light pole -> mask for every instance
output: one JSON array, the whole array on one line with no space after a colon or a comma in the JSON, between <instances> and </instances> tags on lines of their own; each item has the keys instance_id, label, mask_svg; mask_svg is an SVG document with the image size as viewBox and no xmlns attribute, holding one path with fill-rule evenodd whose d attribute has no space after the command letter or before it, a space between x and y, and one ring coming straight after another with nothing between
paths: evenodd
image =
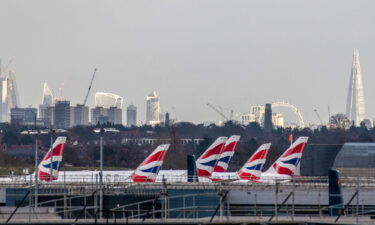
<instances>
[{"instance_id":1,"label":"light pole","mask_svg":"<svg viewBox=\"0 0 375 225\"><path fill-rule=\"evenodd\" d=\"M38 200L38 171L37 173L38 167L38 135L40 132L40 130L24 130L26 131L22 131L21 134L26 135L35 135L35 150L34 159L35 163L34 168L35 189L34 194L34 207L37 208Z\"/></svg>"},{"instance_id":2,"label":"light pole","mask_svg":"<svg viewBox=\"0 0 375 225\"><path fill-rule=\"evenodd\" d=\"M53 135L54 129L53 131L53 127L51 124L50 129L50 146L51 150L50 165L50 182L52 182L53 178Z\"/></svg>"},{"instance_id":3,"label":"light pole","mask_svg":"<svg viewBox=\"0 0 375 225\"><path fill-rule=\"evenodd\" d=\"M35 135L35 155L34 153L35 159L34 157L35 164L34 171L35 185L34 198L35 196L34 203L34 207L37 208L38 200L38 156L38 135L40 134L44 134L45 132L46 131L42 131L37 128L36 119L37 121L37 115L34 111L35 116L34 119L34 130L25 130L20 133L23 135Z\"/></svg>"},{"instance_id":4,"label":"light pole","mask_svg":"<svg viewBox=\"0 0 375 225\"><path fill-rule=\"evenodd\" d=\"M103 139L104 133L108 132L117 133L120 131L114 128L106 128L100 127L102 128L98 128L94 129L94 132L100 134L100 169L99 176L100 200L100 218L102 218L103 202Z\"/></svg>"}]
</instances>

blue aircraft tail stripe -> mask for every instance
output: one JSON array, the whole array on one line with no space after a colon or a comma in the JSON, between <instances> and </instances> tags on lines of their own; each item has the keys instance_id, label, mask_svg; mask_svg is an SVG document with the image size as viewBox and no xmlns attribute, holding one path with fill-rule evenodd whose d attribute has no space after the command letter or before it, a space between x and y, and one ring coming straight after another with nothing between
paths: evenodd
<instances>
[{"instance_id":1,"label":"blue aircraft tail stripe","mask_svg":"<svg viewBox=\"0 0 375 225\"><path fill-rule=\"evenodd\" d=\"M231 157L232 156L228 156L221 158L217 161L227 163L230 161Z\"/></svg>"},{"instance_id":2,"label":"blue aircraft tail stripe","mask_svg":"<svg viewBox=\"0 0 375 225\"><path fill-rule=\"evenodd\" d=\"M263 165L264 164L257 164L257 165L249 167L245 167L246 169L251 170L261 170Z\"/></svg>"},{"instance_id":3,"label":"blue aircraft tail stripe","mask_svg":"<svg viewBox=\"0 0 375 225\"><path fill-rule=\"evenodd\" d=\"M294 158L289 160L283 161L282 160L283 163L288 164L297 165L298 161L299 163L300 158Z\"/></svg>"},{"instance_id":4,"label":"blue aircraft tail stripe","mask_svg":"<svg viewBox=\"0 0 375 225\"><path fill-rule=\"evenodd\" d=\"M60 163L62 162L58 161L54 161L53 163L52 161L52 169L54 170L58 170L60 167ZM43 167L47 168L51 168L51 163L43 165Z\"/></svg>"},{"instance_id":5,"label":"blue aircraft tail stripe","mask_svg":"<svg viewBox=\"0 0 375 225\"><path fill-rule=\"evenodd\" d=\"M216 165L217 161L218 160L212 160L207 162L201 163L200 162L201 165L213 167Z\"/></svg>"},{"instance_id":6,"label":"blue aircraft tail stripe","mask_svg":"<svg viewBox=\"0 0 375 225\"><path fill-rule=\"evenodd\" d=\"M160 168L160 166L157 166L153 167L146 169L141 170L142 172L149 173L158 173L158 172Z\"/></svg>"}]
</instances>

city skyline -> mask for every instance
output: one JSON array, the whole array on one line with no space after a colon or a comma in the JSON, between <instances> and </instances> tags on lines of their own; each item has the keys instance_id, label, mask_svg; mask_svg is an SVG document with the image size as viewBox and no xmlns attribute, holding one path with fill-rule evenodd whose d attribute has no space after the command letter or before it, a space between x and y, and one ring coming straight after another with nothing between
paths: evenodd
<instances>
[{"instance_id":1,"label":"city skyline","mask_svg":"<svg viewBox=\"0 0 375 225\"><path fill-rule=\"evenodd\" d=\"M242 1L235 3L215 0L215 7L211 7L212 1L195 3L184 1L179 3L163 2L147 3L142 1L124 3L115 1L112 5L90 4L86 1L58 3L54 5L45 1L19 4L9 1L3 1L0 10L1 25L6 30L0 39L0 54L4 65L13 58L13 62L8 68L16 72L21 106L38 105L43 82L47 82L55 91L64 83L63 97L81 105L88 87L93 67L99 68L88 103L92 107L94 102L93 93L100 91L116 93L126 99L126 107L132 101L138 109L138 120L145 122L145 110L144 97L153 90L158 92L163 112L169 112L180 121L202 122L219 120L220 116L207 107L207 103L233 110L239 115L250 110L250 106L279 101L285 101L299 107L307 123L319 123L313 110L317 109L326 122L328 104L332 113L344 113L351 66L353 48L358 48L361 53L361 61L367 105L367 118L375 118L375 105L371 105L373 95L371 85L375 80L375 69L371 63L375 57L375 47L372 42L375 35L374 16L370 9L375 5L367 0L359 3L341 1L310 3L295 1L287 1L282 3L250 2ZM293 113L287 111L286 120L294 119ZM16 15L26 15L14 22ZM42 12L39 8L49 8Z\"/></svg>"}]
</instances>

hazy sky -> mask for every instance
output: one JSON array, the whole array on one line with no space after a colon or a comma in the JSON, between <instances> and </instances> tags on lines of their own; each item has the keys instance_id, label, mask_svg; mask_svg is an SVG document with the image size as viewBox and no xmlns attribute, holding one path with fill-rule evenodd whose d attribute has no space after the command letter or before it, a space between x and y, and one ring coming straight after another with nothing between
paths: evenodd
<instances>
[{"instance_id":1,"label":"hazy sky","mask_svg":"<svg viewBox=\"0 0 375 225\"><path fill-rule=\"evenodd\" d=\"M43 82L47 82L58 95L60 85L64 84L63 96L74 104L83 102L94 67L99 68L88 103L93 106L93 92L106 91L124 96L125 106L133 102L138 108L139 121L145 121L145 96L155 90L159 94L162 110L171 112L171 116L175 118L174 106L178 120L198 122L219 120L220 116L205 105L209 103L224 108L227 115L232 108L238 115L249 110L250 106L283 100L295 105L300 109L307 122L318 122L313 110L318 109L323 120L327 120L327 104L331 106L332 113L344 112L352 60L352 50L355 46L359 49L364 81L367 117L375 119L375 89L371 87L375 82L375 1L345 1L341 0L333 1L285 1L215 0L115 1L78 0L50 1L1 0L0 5L0 56L5 64L13 58L10 68L16 72L21 104L36 106L41 100ZM285 117L293 119L291 112Z\"/></svg>"}]
</instances>

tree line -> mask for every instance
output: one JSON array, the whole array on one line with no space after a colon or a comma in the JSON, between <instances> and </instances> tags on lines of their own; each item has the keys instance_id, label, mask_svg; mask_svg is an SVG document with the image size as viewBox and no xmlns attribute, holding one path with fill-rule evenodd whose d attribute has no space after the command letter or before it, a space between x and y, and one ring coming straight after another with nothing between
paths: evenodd
<instances>
[{"instance_id":1,"label":"tree line","mask_svg":"<svg viewBox=\"0 0 375 225\"><path fill-rule=\"evenodd\" d=\"M162 169L186 169L186 155L191 154L199 157L204 151L217 137L222 136L240 135L241 138L230 166L230 170L235 171L252 155L261 144L271 141L272 145L266 165L275 160L290 146L288 139L291 134L295 139L301 136L309 136L309 144L342 144L346 142L372 142L375 138L375 128L368 129L364 126L356 127L352 125L348 128L336 126L327 127L323 126L317 129L304 128L300 129L283 128L279 127L267 132L256 122L245 125L241 125L230 121L221 126L213 124L208 126L186 122L181 122L168 126L157 126L153 127L148 125L128 127L105 124L119 129L120 133L109 133L104 135L105 146L104 151L104 165L114 167L133 169L139 165L145 157L153 151L156 146L145 144L126 143L122 140L129 138L144 138L169 139L171 145ZM96 126L78 126L70 129L64 134L67 138L62 165L77 167L97 167L99 163L99 136L93 130ZM4 123L1 127L1 144L0 167L15 166L33 166L33 157L15 159L9 156L9 151L20 146L30 146L30 151L34 151L35 135L22 135L21 131L29 128L15 126ZM41 158L50 146L50 135L38 135L38 141ZM180 139L202 139L199 143L182 144Z\"/></svg>"}]
</instances>

